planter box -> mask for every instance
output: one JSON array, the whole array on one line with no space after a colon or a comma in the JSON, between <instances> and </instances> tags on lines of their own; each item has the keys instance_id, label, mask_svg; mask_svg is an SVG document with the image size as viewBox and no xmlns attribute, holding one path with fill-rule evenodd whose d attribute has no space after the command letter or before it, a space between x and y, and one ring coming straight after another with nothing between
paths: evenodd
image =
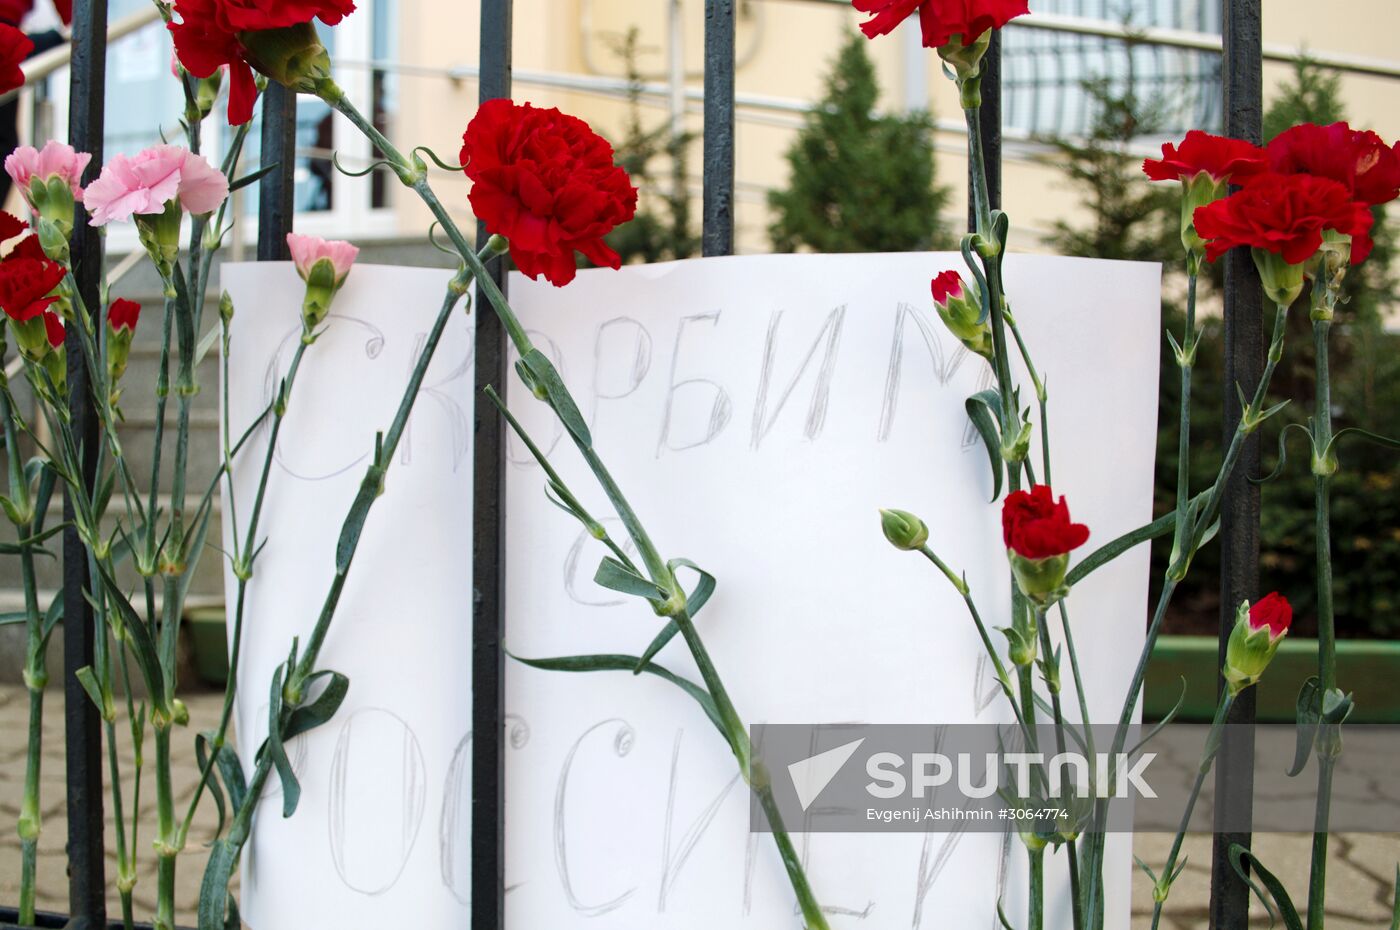
<instances>
[{"instance_id":1,"label":"planter box","mask_svg":"<svg viewBox=\"0 0 1400 930\"><path fill-rule=\"evenodd\" d=\"M36 923L32 925L20 925L14 922L18 916L16 909L9 907L0 907L0 930L62 930L70 925L70 918L62 915L40 912L36 914ZM107 923L108 930L124 930L124 924L119 920ZM135 925L136 930L150 930L151 925L139 923Z\"/></svg>"},{"instance_id":2,"label":"planter box","mask_svg":"<svg viewBox=\"0 0 1400 930\"><path fill-rule=\"evenodd\" d=\"M1215 712L1219 674L1218 645L1214 638L1201 636L1164 637L1159 640L1147 672L1144 706L1145 719L1156 720L1168 713L1181 694L1181 678L1186 678L1186 696L1178 719L1193 721L1209 721ZM1400 723L1400 690L1394 686L1400 678L1400 642L1345 640L1338 643L1338 681L1343 690L1354 693L1356 708L1349 722L1375 724ZM1316 674L1317 640L1287 638L1257 688L1258 721L1270 723L1291 723L1295 720L1297 695L1305 679Z\"/></svg>"},{"instance_id":3,"label":"planter box","mask_svg":"<svg viewBox=\"0 0 1400 930\"><path fill-rule=\"evenodd\" d=\"M205 607L188 611L184 620L189 639L193 663L198 676L205 684L222 688L227 682L229 670L228 643L224 609L220 607Z\"/></svg>"}]
</instances>

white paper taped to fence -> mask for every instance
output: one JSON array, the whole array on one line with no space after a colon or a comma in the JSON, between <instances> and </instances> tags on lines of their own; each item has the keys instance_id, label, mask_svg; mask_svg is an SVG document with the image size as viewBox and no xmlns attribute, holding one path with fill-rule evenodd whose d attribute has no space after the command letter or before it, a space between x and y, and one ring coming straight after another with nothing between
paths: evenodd
<instances>
[{"instance_id":1,"label":"white paper taped to fence","mask_svg":"<svg viewBox=\"0 0 1400 930\"><path fill-rule=\"evenodd\" d=\"M1000 626L1007 610L1007 570L987 458L964 410L965 398L993 384L987 366L946 333L931 309L929 279L963 262L954 254L732 257L582 274L565 290L513 277L512 303L577 396L597 446L666 558L691 558L720 581L697 622L741 714L750 723L949 723L1008 718L961 600L933 566L884 542L876 512L880 506L908 509L927 518L936 550L966 573L988 622ZM647 675L546 672L509 664L506 697L515 739L507 746L506 925L511 930L602 926L654 930L799 927L793 898L770 837L748 832L748 804L730 752L696 705L672 685ZM1151 519L1159 347L1159 268L1155 265L1016 255L1007 260L1007 288L1018 320L1050 389L1055 486L1100 543ZM999 895L1010 914L1024 914L1024 852L1012 834L811 834L797 839L816 892L837 928L994 928ZM643 604L594 586L592 576L605 550L544 497L544 478L521 444L511 441L507 498L507 648L525 657L642 652L661 623ZM1076 588L1072 613L1095 721L1114 721L1142 642L1149 566L1145 546L1115 561ZM610 515L608 505L557 423L512 377L510 403L592 514ZM1129 845L1121 835L1110 842L1107 927L1128 927ZM698 681L679 638L657 660ZM1046 926L1069 926L1068 899L1054 894ZM1061 854L1048 869L1051 889L1065 885Z\"/></svg>"},{"instance_id":2,"label":"white paper taped to fence","mask_svg":"<svg viewBox=\"0 0 1400 930\"><path fill-rule=\"evenodd\" d=\"M470 868L471 588L472 317L458 309L447 329L388 474L385 492L371 512L318 666L348 675L350 691L335 718L287 747L303 792L293 818L281 818L282 794L275 776L266 789L243 863L241 903L247 924L257 930L290 930L297 927L393 927L408 922L427 928L455 928L467 924ZM262 549L248 594L237 706L237 730L242 761L251 777L254 751L266 734L270 681L297 636L304 647L332 581L339 530L373 456L376 431L387 431L445 294L448 272L360 265L353 270L318 340L306 351L279 439L259 528ZM222 281L235 302L227 385L233 440L270 405L299 344L303 286L290 263L225 265ZM246 532L269 439L264 427L233 463L233 500L224 492L224 549L232 552L235 509L239 533ZM229 569L225 579L232 613L236 580Z\"/></svg>"}]
</instances>

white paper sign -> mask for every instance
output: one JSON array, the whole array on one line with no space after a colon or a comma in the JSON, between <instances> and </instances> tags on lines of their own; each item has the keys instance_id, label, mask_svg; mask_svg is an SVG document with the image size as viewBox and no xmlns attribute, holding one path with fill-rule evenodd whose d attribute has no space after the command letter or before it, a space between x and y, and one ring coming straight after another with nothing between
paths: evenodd
<instances>
[{"instance_id":1,"label":"white paper sign","mask_svg":"<svg viewBox=\"0 0 1400 930\"><path fill-rule=\"evenodd\" d=\"M577 396L603 456L668 558L690 557L720 579L698 623L744 719L772 723L944 723L1007 719L960 598L923 559L893 551L880 535L877 507L903 507L927 518L936 550L967 574L985 617L999 625L1007 608L1005 559L985 454L966 420L963 399L992 383L987 368L944 331L931 310L927 281L959 255L752 256L583 273L565 290L513 277L511 299ZM351 676L350 696L334 721L290 746L304 794L294 819L283 821L275 785L260 812L243 873L243 913L254 930L318 926L464 927L469 903L471 318L459 314L449 331L364 540L320 664ZM666 682L619 673L568 675L507 665L507 926L513 930L596 927L680 930L799 927L791 892L769 836L748 833L748 803L729 752L698 708ZM331 576L335 541L378 429L386 428L448 278L443 272L358 266L336 302L329 331L306 357L274 469L261 534L270 540L251 590L238 711L245 766L266 729L267 683L295 636L309 633ZM1159 268L1147 265L1014 255L1006 270L1013 307L1051 389L1055 486L1101 543L1150 518L1157 389ZM1024 858L1017 839L990 834L856 835L799 835L797 843L834 928L994 928L996 897L1023 914ZM603 548L544 498L542 473L513 439L508 480L507 647L523 656L642 651L659 627L651 611L591 583ZM224 274L237 306L229 393L235 434L265 407L295 348L302 289L289 265L238 265ZM1146 549L1127 554L1076 589L1072 611L1097 719L1114 719L1141 643L1147 592ZM509 401L595 517L612 514L553 417L511 378ZM1128 842L1110 842L1107 927L1128 925ZM233 470L240 526L246 522L267 437L260 434ZM657 660L697 679L679 640ZM1046 926L1068 925L1067 900L1059 898ZM1048 884L1064 885L1055 861Z\"/></svg>"},{"instance_id":2,"label":"white paper sign","mask_svg":"<svg viewBox=\"0 0 1400 930\"><path fill-rule=\"evenodd\" d=\"M269 782L243 863L241 905L248 925L260 930L318 927L462 927L468 916L471 689L471 317L458 310L447 330L387 478L386 492L373 507L319 665L350 677L348 697L332 721L288 746L303 793L292 819L281 817L281 791L275 777ZM448 272L361 265L353 270L321 337L305 354L278 444L258 536L266 541L249 591L237 707L238 744L246 772L253 771L253 753L267 732L268 689L275 666L286 660L294 635L305 644L331 583L339 530L375 448L375 433L388 428L446 291ZM303 286L290 263L225 265L222 283L235 300L228 392L234 440L273 399L299 341ZM263 428L236 461L233 473L238 532L246 532L269 437ZM225 493L223 546L232 552L234 523ZM237 581L229 571L224 581L231 600Z\"/></svg>"},{"instance_id":3,"label":"white paper sign","mask_svg":"<svg viewBox=\"0 0 1400 930\"><path fill-rule=\"evenodd\" d=\"M963 400L992 383L987 366L948 336L931 309L929 278L962 262L953 254L739 257L583 273L565 290L513 278L512 302L574 390L601 453L667 558L688 557L718 577L720 586L697 621L741 715L750 723L948 723L1009 719L959 595L923 558L894 551L881 537L877 507L907 508L928 520L933 547L967 575L988 623L1003 626L1008 604L1005 557L986 455L969 424ZM567 674L507 665L508 710L527 739L507 755L507 926L512 930L601 926L655 930L800 927L794 900L770 837L748 832L748 802L728 749L690 698L662 680L619 673ZM1052 395L1053 482L1099 543L1150 520L1157 403L1160 271L1156 265L1012 255L1006 268L1008 295ZM944 834L812 835L797 838L815 889L836 928L994 928L998 895L1012 914L1024 915L1024 852L1014 836ZM661 623L643 604L598 588L590 580L605 550L543 497L543 475L514 442L508 484L508 649L523 657L642 652ZM1077 587L1071 609L1097 721L1115 721L1143 636L1149 558L1144 546ZM545 407L512 382L509 401L592 514L611 516L607 503ZM1129 843L1117 836L1109 849L1107 927L1128 927ZM698 681L679 638L657 660ZM1046 926L1068 926L1068 900L1053 902ZM1050 865L1050 888L1063 887L1063 854Z\"/></svg>"}]
</instances>

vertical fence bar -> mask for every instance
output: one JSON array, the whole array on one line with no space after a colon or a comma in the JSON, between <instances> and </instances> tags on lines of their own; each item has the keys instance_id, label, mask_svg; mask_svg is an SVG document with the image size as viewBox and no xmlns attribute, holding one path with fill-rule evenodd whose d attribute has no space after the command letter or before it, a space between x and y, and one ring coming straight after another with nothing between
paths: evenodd
<instances>
[{"instance_id":1,"label":"vertical fence bar","mask_svg":"<svg viewBox=\"0 0 1400 930\"><path fill-rule=\"evenodd\" d=\"M736 24L734 0L705 0L705 38L703 132L703 207L702 252L706 256L729 255L734 253L734 225L733 208L735 173L735 36Z\"/></svg>"},{"instance_id":2,"label":"vertical fence bar","mask_svg":"<svg viewBox=\"0 0 1400 930\"><path fill-rule=\"evenodd\" d=\"M278 166L259 182L258 236L257 257L258 261L279 261L291 258L285 237L293 228L296 147L296 93L270 80L263 99L260 150L260 164Z\"/></svg>"},{"instance_id":3,"label":"vertical fence bar","mask_svg":"<svg viewBox=\"0 0 1400 930\"><path fill-rule=\"evenodd\" d=\"M1233 823L1248 822L1253 793L1254 739L1251 727L1237 727L1223 745L1216 761L1216 831L1213 838L1210 926L1219 930L1237 930L1248 925L1249 890L1228 861L1228 849L1233 843L1250 844L1250 830L1222 832L1219 826L1223 812L1229 811ZM1219 653L1221 665L1239 602L1258 595L1260 489L1248 480L1259 468L1259 436L1250 436L1226 490L1221 513L1221 603ZM1228 255L1225 270L1224 348L1225 356L1224 386L1225 440L1233 435L1242 412L1235 385L1251 396L1262 376L1264 347L1262 291L1247 248L1237 248ZM1259 143L1262 135L1262 13L1260 0L1223 0L1225 134ZM1255 689L1246 689L1235 702L1227 723L1252 724L1255 720Z\"/></svg>"},{"instance_id":4,"label":"vertical fence bar","mask_svg":"<svg viewBox=\"0 0 1400 930\"><path fill-rule=\"evenodd\" d=\"M991 42L984 58L982 84L982 104L980 110L980 125L990 205L991 210L999 209L1001 205L1002 153L1002 30L992 30ZM975 229L977 220L973 194L973 179L969 165L968 188L968 229Z\"/></svg>"},{"instance_id":5,"label":"vertical fence bar","mask_svg":"<svg viewBox=\"0 0 1400 930\"><path fill-rule=\"evenodd\" d=\"M87 599L89 584L87 551L72 524L74 513L71 499L65 494L64 512L69 525L63 536L63 592L65 608L63 629L67 826L70 926L78 930L96 930L106 925L104 839L104 815L100 720L96 708L76 678L76 671L93 663L96 631L93 610ZM107 8L106 0L78 0L73 7L69 140L74 147L93 156L82 180L88 184L98 175L103 161ZM95 482L98 435L82 341L74 328L66 338L72 425L82 449L82 478L90 489ZM99 233L82 218L75 225L70 249L77 287L87 313L99 316L103 252Z\"/></svg>"},{"instance_id":6,"label":"vertical fence bar","mask_svg":"<svg viewBox=\"0 0 1400 930\"><path fill-rule=\"evenodd\" d=\"M472 840L472 930L499 930L504 924L504 758L503 754L504 682L502 643L505 626L505 537L504 504L506 464L505 423L486 403L475 404L473 515L473 715L471 820ZM482 101L510 97L512 58L512 0L482 0L479 97ZM478 399L487 385L504 386L507 375L507 344L504 329L479 287L475 304L475 386ZM492 265L491 274L504 292L508 263L504 258ZM477 223L478 245L484 245L488 235L484 224Z\"/></svg>"}]
</instances>

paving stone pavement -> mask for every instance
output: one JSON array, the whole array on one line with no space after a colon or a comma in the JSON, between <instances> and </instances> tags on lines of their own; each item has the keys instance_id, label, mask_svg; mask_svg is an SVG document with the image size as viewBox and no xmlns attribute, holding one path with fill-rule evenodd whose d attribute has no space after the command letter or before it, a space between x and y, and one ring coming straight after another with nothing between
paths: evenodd
<instances>
[{"instance_id":1,"label":"paving stone pavement","mask_svg":"<svg viewBox=\"0 0 1400 930\"><path fill-rule=\"evenodd\" d=\"M1400 834L1338 834L1333 837L1329 867L1329 930L1357 930L1389 927L1396 861L1400 859ZM62 709L60 690L51 686L45 708L42 804L44 831L40 846L39 908L62 912L66 907L64 843L66 824L63 797ZM19 852L13 826L18 814L24 769L28 698L19 686L0 685L0 731L5 737L0 747L0 903L12 905L18 898ZM1183 848L1187 863L1166 907L1163 930L1206 930L1210 851L1208 835L1190 835ZM177 874L177 921L192 927L200 880L217 819L214 806L205 800L197 814ZM1258 854L1290 889L1306 888L1311 836L1306 834L1265 834L1255 837ZM138 881L134 895L138 919L149 920L154 911L154 857L150 847L155 821L154 798L149 777L142 789ZM178 811L183 812L191 797L198 775L190 739L176 740ZM206 693L187 696L191 719L186 734L216 727L222 695ZM1140 871L1134 877L1132 930L1146 930L1151 926L1152 884ZM1134 841L1134 853L1155 868L1166 859L1172 838L1166 834L1142 833ZM117 720L120 764L128 779L133 766L125 719ZM1265 928L1270 924L1262 907L1255 906L1250 927ZM114 835L108 803L108 850L114 849ZM108 877L115 875L116 857L108 852ZM121 912L114 891L109 908L114 915Z\"/></svg>"}]
</instances>

